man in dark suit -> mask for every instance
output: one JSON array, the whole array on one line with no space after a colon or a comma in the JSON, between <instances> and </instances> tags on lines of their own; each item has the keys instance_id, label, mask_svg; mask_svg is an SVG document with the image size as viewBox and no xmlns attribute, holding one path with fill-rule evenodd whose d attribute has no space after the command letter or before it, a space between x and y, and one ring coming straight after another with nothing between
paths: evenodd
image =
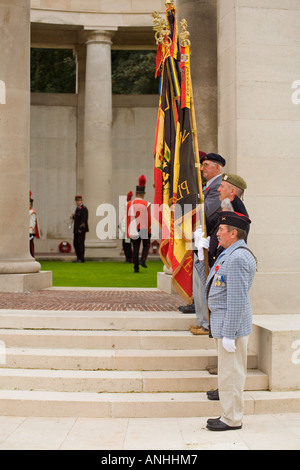
<instances>
[{"instance_id":1,"label":"man in dark suit","mask_svg":"<svg viewBox=\"0 0 300 470\"><path fill-rule=\"evenodd\" d=\"M226 164L225 158L217 154L211 153L201 158L201 169L203 176L206 180L206 185L204 188L204 209L206 221L207 236L211 236L218 218L218 213L221 209L221 204L218 190L222 181L222 175L221 170ZM210 265L213 264L210 258Z\"/></svg>"},{"instance_id":2,"label":"man in dark suit","mask_svg":"<svg viewBox=\"0 0 300 470\"><path fill-rule=\"evenodd\" d=\"M201 157L200 161L202 174L206 181L206 185L204 187L204 208L207 231L207 236L211 236L212 233L215 226L215 221L218 220L218 214L221 209L221 203L219 196L218 189L222 180L222 175L221 170L226 164L226 160L220 155L211 153ZM203 286L200 281L199 277L196 272L193 277L193 289L196 315L197 319L197 326L191 326L190 329L191 333L195 335L209 335L207 302L206 301ZM211 255L209 250L209 261L210 265L213 264Z\"/></svg>"},{"instance_id":3,"label":"man in dark suit","mask_svg":"<svg viewBox=\"0 0 300 470\"><path fill-rule=\"evenodd\" d=\"M86 206L84 206L82 196L76 196L75 200L77 207L74 213L71 217L73 217L74 225L73 229L74 237L73 243L75 251L77 258L76 263L85 263L85 240L86 234L89 230L88 223L88 210Z\"/></svg>"}]
</instances>

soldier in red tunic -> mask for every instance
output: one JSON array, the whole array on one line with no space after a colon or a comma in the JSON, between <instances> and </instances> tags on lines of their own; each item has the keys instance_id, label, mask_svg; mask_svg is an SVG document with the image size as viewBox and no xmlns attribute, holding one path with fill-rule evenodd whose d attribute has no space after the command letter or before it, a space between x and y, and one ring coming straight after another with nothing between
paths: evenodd
<instances>
[{"instance_id":1,"label":"soldier in red tunic","mask_svg":"<svg viewBox=\"0 0 300 470\"><path fill-rule=\"evenodd\" d=\"M141 175L139 179L139 183L136 189L136 196L134 200L127 203L127 238L130 238L133 246L133 254L134 272L139 273L139 264L145 268L147 267L146 262L150 247L151 231L151 204L145 200L145 195L146 179L144 175ZM139 259L139 253L141 242L143 246L141 257Z\"/></svg>"}]
</instances>

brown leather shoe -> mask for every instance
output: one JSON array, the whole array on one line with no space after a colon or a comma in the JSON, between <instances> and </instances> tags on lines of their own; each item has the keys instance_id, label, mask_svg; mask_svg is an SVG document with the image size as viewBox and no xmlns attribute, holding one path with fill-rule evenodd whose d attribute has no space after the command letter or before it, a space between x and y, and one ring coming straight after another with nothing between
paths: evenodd
<instances>
[{"instance_id":1,"label":"brown leather shoe","mask_svg":"<svg viewBox=\"0 0 300 470\"><path fill-rule=\"evenodd\" d=\"M209 373L211 375L218 375L218 367L216 366L207 366L206 369Z\"/></svg>"},{"instance_id":2,"label":"brown leather shoe","mask_svg":"<svg viewBox=\"0 0 300 470\"><path fill-rule=\"evenodd\" d=\"M209 331L204 328L201 326L202 327L196 326L191 326L190 328L190 332L195 335L209 335Z\"/></svg>"}]
</instances>

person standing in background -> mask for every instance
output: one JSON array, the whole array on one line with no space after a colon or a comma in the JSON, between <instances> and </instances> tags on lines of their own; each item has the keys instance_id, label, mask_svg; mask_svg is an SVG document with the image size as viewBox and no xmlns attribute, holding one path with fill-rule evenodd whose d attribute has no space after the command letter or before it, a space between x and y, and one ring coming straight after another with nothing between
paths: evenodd
<instances>
[{"instance_id":1,"label":"person standing in background","mask_svg":"<svg viewBox=\"0 0 300 470\"><path fill-rule=\"evenodd\" d=\"M33 200L31 197L31 191L30 194L30 198L29 203L30 201L29 214L30 217L29 228L30 252L31 256L34 258L35 253L34 244L34 238L35 238L39 239L40 237L37 218L37 214L35 210L33 208Z\"/></svg>"},{"instance_id":2,"label":"person standing in background","mask_svg":"<svg viewBox=\"0 0 300 470\"><path fill-rule=\"evenodd\" d=\"M139 183L136 187L136 196L134 200L127 203L127 238L130 238L133 246L133 254L134 272L139 273L139 265L145 268L147 268L146 262L150 247L151 231L151 204L145 200L146 177L142 174L139 179ZM139 253L141 242L143 246L141 257L139 260Z\"/></svg>"},{"instance_id":3,"label":"person standing in background","mask_svg":"<svg viewBox=\"0 0 300 470\"><path fill-rule=\"evenodd\" d=\"M132 246L130 238L127 238L126 233L126 228L127 208L127 203L131 201L133 194L131 190L127 195L127 201L125 204L124 213L120 222L120 230L122 238L122 244L123 250L125 255L126 263L132 263Z\"/></svg>"},{"instance_id":4,"label":"person standing in background","mask_svg":"<svg viewBox=\"0 0 300 470\"><path fill-rule=\"evenodd\" d=\"M82 196L76 196L75 201L77 206L74 214L70 216L71 220L73 218L74 223L73 228L74 237L73 241L75 252L78 259L73 262L78 263L85 263L85 240L86 234L89 230L88 223L88 210L86 206L84 206Z\"/></svg>"}]
</instances>

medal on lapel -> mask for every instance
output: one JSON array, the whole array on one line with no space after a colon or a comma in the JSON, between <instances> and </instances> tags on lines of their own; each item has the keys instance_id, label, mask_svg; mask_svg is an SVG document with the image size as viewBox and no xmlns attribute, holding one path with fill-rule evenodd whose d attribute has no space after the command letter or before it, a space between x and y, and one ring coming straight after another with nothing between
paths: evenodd
<instances>
[{"instance_id":1,"label":"medal on lapel","mask_svg":"<svg viewBox=\"0 0 300 470\"><path fill-rule=\"evenodd\" d=\"M225 280L223 275L220 275L216 274L214 280L215 278L215 284L214 282L215 287L225 287L226 285Z\"/></svg>"}]
</instances>

